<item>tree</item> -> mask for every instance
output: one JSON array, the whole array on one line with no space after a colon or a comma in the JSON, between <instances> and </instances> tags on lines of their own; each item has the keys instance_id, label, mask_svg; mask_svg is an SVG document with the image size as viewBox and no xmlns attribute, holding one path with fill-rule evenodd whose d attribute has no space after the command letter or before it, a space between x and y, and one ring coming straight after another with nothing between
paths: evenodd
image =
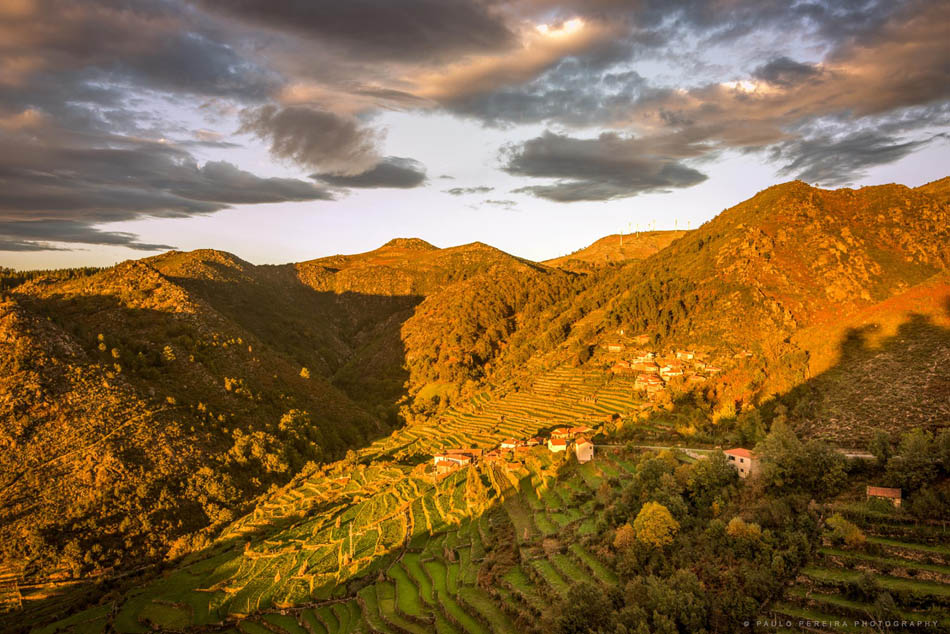
<instances>
[{"instance_id":1,"label":"tree","mask_svg":"<svg viewBox=\"0 0 950 634\"><path fill-rule=\"evenodd\" d=\"M846 463L844 457L825 444L819 441L813 441L803 444L789 426L780 420L775 420L769 433L761 443L756 446L756 453L760 459L761 468L758 477L766 488L789 493L806 493L820 499L830 497L838 493L846 481Z\"/></svg>"},{"instance_id":2,"label":"tree","mask_svg":"<svg viewBox=\"0 0 950 634\"><path fill-rule=\"evenodd\" d=\"M868 450L876 459L878 466L884 466L892 455L890 436L885 431L877 430L868 445Z\"/></svg>"},{"instance_id":3,"label":"tree","mask_svg":"<svg viewBox=\"0 0 950 634\"><path fill-rule=\"evenodd\" d=\"M754 409L739 416L738 423L738 433L737 444L744 446L754 446L766 436L765 427L758 409Z\"/></svg>"},{"instance_id":4,"label":"tree","mask_svg":"<svg viewBox=\"0 0 950 634\"><path fill-rule=\"evenodd\" d=\"M679 524L665 506L655 502L647 502L641 509L634 521L633 527L637 540L655 547L662 547L673 542L673 538L679 529Z\"/></svg>"},{"instance_id":5,"label":"tree","mask_svg":"<svg viewBox=\"0 0 950 634\"><path fill-rule=\"evenodd\" d=\"M558 631L564 634L585 634L592 631L610 631L610 626L613 619L613 608L605 591L590 583L582 582L571 585L561 611L561 615L558 621Z\"/></svg>"},{"instance_id":6,"label":"tree","mask_svg":"<svg viewBox=\"0 0 950 634\"><path fill-rule=\"evenodd\" d=\"M937 435L934 441L934 454L937 461L944 474L950 476L950 430L944 430Z\"/></svg>"},{"instance_id":7,"label":"tree","mask_svg":"<svg viewBox=\"0 0 950 634\"><path fill-rule=\"evenodd\" d=\"M938 474L937 457L934 452L934 445L932 437L929 433L921 430L914 430L903 435L896 454L889 459L887 463L886 472L888 479L896 485L908 491L915 491L934 480Z\"/></svg>"},{"instance_id":8,"label":"tree","mask_svg":"<svg viewBox=\"0 0 950 634\"><path fill-rule=\"evenodd\" d=\"M634 545L636 540L636 534L633 527L630 523L626 523L617 529L613 542L614 548L618 551L626 551Z\"/></svg>"},{"instance_id":9,"label":"tree","mask_svg":"<svg viewBox=\"0 0 950 634\"><path fill-rule=\"evenodd\" d=\"M745 522L741 517L737 516L731 519L726 528L726 532L730 537L752 541L757 541L761 536L761 528L759 524L751 522Z\"/></svg>"}]
</instances>

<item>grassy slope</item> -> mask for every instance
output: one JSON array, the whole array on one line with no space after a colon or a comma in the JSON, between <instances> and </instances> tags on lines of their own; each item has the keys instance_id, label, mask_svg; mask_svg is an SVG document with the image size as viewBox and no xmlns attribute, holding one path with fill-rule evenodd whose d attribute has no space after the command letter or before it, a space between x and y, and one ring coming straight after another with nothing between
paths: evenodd
<instances>
[{"instance_id":1,"label":"grassy slope","mask_svg":"<svg viewBox=\"0 0 950 634\"><path fill-rule=\"evenodd\" d=\"M586 247L567 255L544 261L546 265L580 272L592 270L600 265L621 263L630 260L642 260L665 248L672 242L686 234L686 231L672 230L670 231L649 231L623 235L617 234L603 237Z\"/></svg>"}]
</instances>

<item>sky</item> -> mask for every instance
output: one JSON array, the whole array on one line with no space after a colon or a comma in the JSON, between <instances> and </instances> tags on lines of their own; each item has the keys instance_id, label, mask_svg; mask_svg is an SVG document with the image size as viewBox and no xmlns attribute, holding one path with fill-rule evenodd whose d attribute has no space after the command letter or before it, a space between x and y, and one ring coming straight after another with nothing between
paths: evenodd
<instances>
[{"instance_id":1,"label":"sky","mask_svg":"<svg viewBox=\"0 0 950 634\"><path fill-rule=\"evenodd\" d=\"M419 237L441 247L480 241L536 261L569 253L607 234L650 229L693 228L768 186L796 179L823 187L854 187L895 182L915 186L950 175L950 3L944 1L602 0L228 0L0 0L0 266L25 269L107 265L172 249L216 248L256 263L277 263L371 250L395 237Z\"/></svg>"}]
</instances>

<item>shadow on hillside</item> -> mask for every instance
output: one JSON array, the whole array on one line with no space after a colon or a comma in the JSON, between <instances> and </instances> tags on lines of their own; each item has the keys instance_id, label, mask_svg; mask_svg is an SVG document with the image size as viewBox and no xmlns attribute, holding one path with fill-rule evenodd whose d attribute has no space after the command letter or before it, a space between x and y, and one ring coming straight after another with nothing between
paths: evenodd
<instances>
[{"instance_id":1,"label":"shadow on hillside","mask_svg":"<svg viewBox=\"0 0 950 634\"><path fill-rule=\"evenodd\" d=\"M893 335L874 342L874 333L880 329L880 325L870 325L848 331L839 345L839 360L830 368L794 388L763 408L768 418L779 402L787 408L790 421L803 436L817 437L831 441L840 446L865 448L875 431L882 430L896 438L905 431L920 429L934 432L950 423L950 329L934 323L929 316L913 313L897 329ZM950 299L945 306L950 315Z\"/></svg>"},{"instance_id":2,"label":"shadow on hillside","mask_svg":"<svg viewBox=\"0 0 950 634\"><path fill-rule=\"evenodd\" d=\"M759 409L766 427L782 407L789 421L802 436L819 438L841 447L863 449L876 431L883 430L896 440L901 433L913 429L933 431L947 427L950 416L950 329L936 323L930 315L909 313L890 335L880 336L883 325L876 323L847 330L837 345L836 361L827 370L801 381L794 387L763 403ZM632 438L642 441L669 440L676 426L703 428L707 415L697 405L696 392L687 392L674 397L672 411L654 413L646 420L633 426ZM706 427L712 440L744 443L741 417ZM775 364L779 371L804 376L807 369L779 360ZM950 316L950 296L942 302L944 312Z\"/></svg>"},{"instance_id":3,"label":"shadow on hillside","mask_svg":"<svg viewBox=\"0 0 950 634\"><path fill-rule=\"evenodd\" d=\"M521 603L506 605L500 592L501 576L511 566L544 556L553 548L563 555L582 517L554 536L532 523L529 531L519 531L505 506L509 503L521 506L521 513L533 514L532 504L545 508L551 501L544 502L532 478L536 464L530 472L520 473L516 484L505 479L503 489L508 497L485 500L464 517L451 521L437 514L431 528L409 534L391 548L374 554L372 562L337 586L320 587L308 600L286 605L272 598L247 615L257 623L263 614L299 616L304 609L346 601L362 601L360 590L382 582L393 586L394 578L386 572L411 552L417 556L429 551L440 565L460 564L457 583L493 598L506 618L522 627L538 615ZM179 608L192 605L185 597L195 583L201 597L225 581L208 563L228 568L224 561L258 559L246 552L266 549L277 543L299 542L295 534L300 529L306 534L312 529L311 518L327 513L331 519L366 501L358 494L339 500L337 504L320 503L302 512L294 512L170 562L164 563L138 578L106 580L80 588L74 597L89 603L85 607L78 603L72 611L98 605L98 611L90 616L111 632L119 612L125 607L139 620L150 602ZM469 467L432 479L430 489L423 488L400 509L408 513L413 500L451 498L455 489L468 489ZM240 612L228 612L238 606L226 602L210 609L213 625L191 625L174 631L192 632L229 631ZM19 621L0 614L0 626L12 632L28 631L37 624L54 620L38 608L28 614L19 613ZM478 607L456 594L452 598L470 620L492 630L492 624ZM564 461L543 469L548 477L558 481L576 473L574 461ZM408 616L396 608L397 617L426 628L436 626L431 617ZM443 545L440 552L431 549L430 541L454 535L453 545ZM549 589L545 598L552 606L561 602L561 596ZM490 466L480 465L478 472L484 484ZM465 567L473 569L470 580L464 572ZM138 621L139 626L149 627L148 621ZM592 499L593 492L587 493L582 500ZM35 614L47 617L37 622ZM152 629L168 631L155 624Z\"/></svg>"},{"instance_id":4,"label":"shadow on hillside","mask_svg":"<svg viewBox=\"0 0 950 634\"><path fill-rule=\"evenodd\" d=\"M91 438L100 438L125 421L103 417L93 421L34 417L19 445L24 452L52 454L26 464L13 464L15 488L1 502L5 515L18 514L0 533L3 540L17 540L24 523L48 527L40 532L60 545L78 529L79 558L96 544L122 543L115 518L134 513L123 500L139 495L135 485L143 486L142 509L133 503L134 512L147 515L154 532L164 534L150 560L160 560L174 538L202 527L203 509L194 499L208 498L239 516L249 510L255 497L272 484L283 485L309 461L332 461L385 436L400 423L399 406L407 393L408 374L400 327L423 297L317 292L299 281L291 271L273 270L267 283L171 279L212 307L217 314L177 312L173 294L151 308L128 308L128 303L151 301L149 293L131 284L119 295L90 293L42 298L14 293L17 301L64 333L38 339L59 367L100 365L112 386L100 395L71 385L61 373L47 381L57 386L42 396L52 401L68 393L79 399L120 399L130 395L157 411L174 410L172 414L154 417L152 427L135 424L107 442L84 450L78 462L68 455ZM128 476L103 493L100 506L51 492L74 490L81 474L101 463L105 454ZM29 613L47 617L87 596L88 586L81 590L32 602ZM237 489L228 504L207 491L193 492L196 472L207 466L219 471L200 484L214 490ZM63 455L54 469L33 467ZM144 552L141 537L134 537L135 552ZM34 369L48 373L48 364Z\"/></svg>"},{"instance_id":5,"label":"shadow on hillside","mask_svg":"<svg viewBox=\"0 0 950 634\"><path fill-rule=\"evenodd\" d=\"M395 407L406 394L404 386L409 377L405 367L405 350L401 337L401 327L424 297L420 295L394 295L323 291L316 290L301 281L293 266L267 267L261 278L244 283L203 279L169 277L170 280L206 300L215 310L282 355L325 376L352 399L368 407L372 413L395 423Z\"/></svg>"}]
</instances>

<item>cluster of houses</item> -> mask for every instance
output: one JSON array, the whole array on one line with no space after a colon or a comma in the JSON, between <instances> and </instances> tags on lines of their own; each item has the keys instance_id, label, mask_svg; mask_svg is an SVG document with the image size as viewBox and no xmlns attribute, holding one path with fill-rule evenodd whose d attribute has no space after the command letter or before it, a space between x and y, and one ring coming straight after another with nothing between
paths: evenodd
<instances>
[{"instance_id":1,"label":"cluster of houses","mask_svg":"<svg viewBox=\"0 0 950 634\"><path fill-rule=\"evenodd\" d=\"M590 462L594 454L594 444L588 437L596 431L588 426L577 426L575 427L561 427L554 430L547 439L538 436L526 439L506 439L495 448L489 450L477 449L451 449L433 456L433 463L437 474L442 475L479 461L487 463L503 463L511 468L521 466L517 459L532 451L537 446L546 445L547 449L553 453L564 452L572 448L579 463Z\"/></svg>"},{"instance_id":2,"label":"cluster of houses","mask_svg":"<svg viewBox=\"0 0 950 634\"><path fill-rule=\"evenodd\" d=\"M668 382L680 376L688 384L702 384L711 376L721 372L722 368L705 362L700 358L701 354L692 350L682 349L665 356L658 356L655 352L639 350L629 357L615 361L610 369L611 373L622 375L636 375L634 389L644 391L649 395L653 395L663 390ZM619 341L604 345L608 352L624 352L627 346Z\"/></svg>"}]
</instances>

